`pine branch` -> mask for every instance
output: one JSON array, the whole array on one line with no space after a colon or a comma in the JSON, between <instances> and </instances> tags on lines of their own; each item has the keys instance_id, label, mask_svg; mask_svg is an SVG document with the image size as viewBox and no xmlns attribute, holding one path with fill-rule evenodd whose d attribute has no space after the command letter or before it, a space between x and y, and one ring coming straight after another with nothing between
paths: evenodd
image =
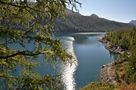
<instances>
[{"instance_id":1,"label":"pine branch","mask_svg":"<svg viewBox=\"0 0 136 90\"><path fill-rule=\"evenodd\" d=\"M0 59L5 59L14 57L19 55L28 56L33 56L42 54L46 54L47 52L48 51L38 52L25 51L20 51L16 52L16 53L4 56L0 56Z\"/></svg>"}]
</instances>

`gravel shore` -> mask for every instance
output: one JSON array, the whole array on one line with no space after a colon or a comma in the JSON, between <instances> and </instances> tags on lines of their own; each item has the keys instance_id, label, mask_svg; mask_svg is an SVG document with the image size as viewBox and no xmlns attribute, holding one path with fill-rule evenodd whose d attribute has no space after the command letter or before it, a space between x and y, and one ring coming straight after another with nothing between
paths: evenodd
<instances>
[{"instance_id":1,"label":"gravel shore","mask_svg":"<svg viewBox=\"0 0 136 90\"><path fill-rule=\"evenodd\" d=\"M116 82L114 75L115 77L114 72L111 67L112 67L112 63L104 65L103 65L101 69L100 75L101 81L107 83L117 85L117 80Z\"/></svg>"}]
</instances>

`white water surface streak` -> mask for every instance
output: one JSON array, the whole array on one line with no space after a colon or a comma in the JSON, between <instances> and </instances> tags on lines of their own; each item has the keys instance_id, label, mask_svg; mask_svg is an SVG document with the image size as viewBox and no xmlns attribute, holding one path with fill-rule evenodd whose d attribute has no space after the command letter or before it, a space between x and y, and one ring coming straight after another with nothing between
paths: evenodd
<instances>
[{"instance_id":1,"label":"white water surface streak","mask_svg":"<svg viewBox=\"0 0 136 90\"><path fill-rule=\"evenodd\" d=\"M71 64L67 63L68 64L62 64L61 67L61 79L65 86L65 90L75 90L76 85L74 77L75 72L78 64L77 59L74 52L73 44L74 38L72 37L63 37L62 41L63 43L63 45L67 52L73 56L73 61L75 61Z\"/></svg>"}]
</instances>

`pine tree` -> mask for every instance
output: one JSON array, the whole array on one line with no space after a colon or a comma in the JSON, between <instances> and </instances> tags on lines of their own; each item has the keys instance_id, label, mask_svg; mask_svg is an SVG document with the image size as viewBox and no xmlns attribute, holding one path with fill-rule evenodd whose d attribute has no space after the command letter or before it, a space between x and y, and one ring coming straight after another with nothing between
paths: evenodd
<instances>
[{"instance_id":1,"label":"pine tree","mask_svg":"<svg viewBox=\"0 0 136 90\"><path fill-rule=\"evenodd\" d=\"M32 71L33 67L37 66L37 62L36 57L40 55L41 55L47 59L48 57L48 62L52 62L59 59L51 59L54 58L58 58L65 63L73 62L71 61L72 55L69 54L63 49L61 44L59 40L57 40L52 37L52 33L54 30L54 22L56 19L65 15L65 10L67 6L69 6L73 8L76 8L76 4L80 3L76 0L0 0L0 81L5 84L6 89L15 90L41 90L46 89L53 90L57 90L60 84L56 78L46 75L42 77L36 72ZM20 66L22 69L19 75L17 76L12 75L11 72L17 67L15 66ZM31 50L27 48L29 44L29 43L33 43L33 46ZM12 48L11 45L17 45L20 47L18 48ZM3 88L1 84L0 89Z\"/></svg>"}]
</instances>

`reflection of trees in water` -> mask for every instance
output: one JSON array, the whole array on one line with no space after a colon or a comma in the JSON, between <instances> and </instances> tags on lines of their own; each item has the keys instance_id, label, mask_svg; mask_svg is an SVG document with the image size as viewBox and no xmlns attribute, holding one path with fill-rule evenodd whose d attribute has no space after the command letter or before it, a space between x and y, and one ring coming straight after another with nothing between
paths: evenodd
<instances>
[{"instance_id":1,"label":"reflection of trees in water","mask_svg":"<svg viewBox=\"0 0 136 90\"><path fill-rule=\"evenodd\" d=\"M88 38L88 36L80 35L76 35L75 37L74 35L75 41L75 42L80 44L81 43L85 42Z\"/></svg>"},{"instance_id":2,"label":"reflection of trees in water","mask_svg":"<svg viewBox=\"0 0 136 90\"><path fill-rule=\"evenodd\" d=\"M77 35L73 36L75 39L75 43L80 44L94 44L98 43L101 36L102 35L94 34L92 35Z\"/></svg>"},{"instance_id":3,"label":"reflection of trees in water","mask_svg":"<svg viewBox=\"0 0 136 90\"><path fill-rule=\"evenodd\" d=\"M110 56L111 58L112 56L113 60L117 60L120 56L120 54L118 53L110 52L109 50Z\"/></svg>"}]
</instances>

